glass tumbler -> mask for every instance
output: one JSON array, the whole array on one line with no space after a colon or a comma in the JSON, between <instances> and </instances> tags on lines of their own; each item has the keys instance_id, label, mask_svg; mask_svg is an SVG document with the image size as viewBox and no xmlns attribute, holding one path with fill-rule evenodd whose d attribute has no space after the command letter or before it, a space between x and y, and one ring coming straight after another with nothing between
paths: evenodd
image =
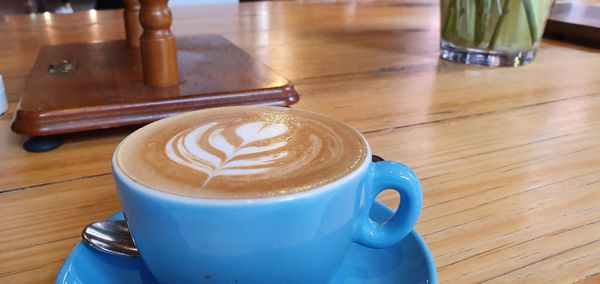
<instances>
[{"instance_id":1,"label":"glass tumbler","mask_svg":"<svg viewBox=\"0 0 600 284\"><path fill-rule=\"evenodd\" d=\"M534 58L542 37L546 21L550 13L554 0L441 0L441 34L440 53L442 58L450 61L475 65L495 67L502 66L520 66L532 62Z\"/></svg>"}]
</instances>

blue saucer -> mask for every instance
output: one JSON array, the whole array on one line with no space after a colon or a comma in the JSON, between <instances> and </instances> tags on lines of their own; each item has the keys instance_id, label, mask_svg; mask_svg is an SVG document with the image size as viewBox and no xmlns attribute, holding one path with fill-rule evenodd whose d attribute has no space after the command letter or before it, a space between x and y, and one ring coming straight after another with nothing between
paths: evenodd
<instances>
[{"instance_id":1,"label":"blue saucer","mask_svg":"<svg viewBox=\"0 0 600 284\"><path fill-rule=\"evenodd\" d=\"M353 245L346 256L340 269L336 274L331 284L346 284L407 283L437 283L437 277L435 265L432 257L425 243L414 229L401 243L386 249L372 249L357 245ZM143 263L140 258L112 256L95 250L80 242L65 261L54 283L127 283L131 284L140 283L157 283ZM383 221L390 217L393 213L386 207L376 201L371 212L371 219L378 221ZM119 213L111 217L111 219L123 219L123 214Z\"/></svg>"}]
</instances>

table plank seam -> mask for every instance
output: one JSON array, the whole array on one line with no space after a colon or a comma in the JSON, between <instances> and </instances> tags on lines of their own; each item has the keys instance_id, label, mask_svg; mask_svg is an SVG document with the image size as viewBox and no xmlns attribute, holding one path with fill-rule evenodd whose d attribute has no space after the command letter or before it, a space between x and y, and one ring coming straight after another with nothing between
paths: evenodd
<instances>
[{"instance_id":1,"label":"table plank seam","mask_svg":"<svg viewBox=\"0 0 600 284\"><path fill-rule=\"evenodd\" d=\"M0 192L0 196L5 195L11 193L21 192L26 190L35 189L46 186L50 185L54 185L64 183L73 182L77 181L91 178L100 177L113 174L111 173L113 172L104 172L106 173L102 173L93 175L79 177L75 178L56 181L38 184L18 188L3 190L5 191Z\"/></svg>"},{"instance_id":2,"label":"table plank seam","mask_svg":"<svg viewBox=\"0 0 600 284\"><path fill-rule=\"evenodd\" d=\"M487 250L478 253L444 265L438 268L443 269L456 264L475 257L489 255L497 252L502 249L503 250L532 241L553 236L573 230L587 226L593 225L599 222L599 220L585 224L576 226L562 230L553 231L537 237L535 238L516 243L509 243L491 248ZM586 215L590 215L594 214L593 211L597 211L599 208L587 208L589 209L578 212L578 214L585 213ZM582 177L578 176L573 178L565 179L551 184L561 183L570 180L576 180ZM595 172L584 174L594 176L595 174L600 173L600 171L593 171ZM504 236L514 233L516 231L504 233ZM538 188L550 186L548 185L537 187ZM427 240L427 236L431 234L426 234L425 237ZM593 189L588 189L588 190L593 192Z\"/></svg>"},{"instance_id":3,"label":"table plank seam","mask_svg":"<svg viewBox=\"0 0 600 284\"><path fill-rule=\"evenodd\" d=\"M573 135L573 133L569 133L567 134L563 134L556 136L546 138L525 143L518 144L506 147L496 149L482 152L465 156L463 156L447 160L436 162L436 164L448 163L453 161L467 159L483 155L495 153L522 147L550 141ZM414 171L431 165L423 165L421 166L417 166L413 167ZM424 181L433 178L440 175L425 177L420 180ZM546 160L540 160L536 162L541 162ZM584 148L580 150L585 150ZM568 153L571 154L573 153ZM513 168L509 169L510 170Z\"/></svg>"},{"instance_id":4,"label":"table plank seam","mask_svg":"<svg viewBox=\"0 0 600 284\"><path fill-rule=\"evenodd\" d=\"M495 114L499 114L516 110L540 106L544 105L557 103L585 98L600 96L600 92L593 92L593 93L554 100L535 103L526 105L522 105L508 108L485 112L470 114L462 116L450 117L450 118L428 121L426 121L398 126L386 128L372 130L361 132L364 134L369 134L387 131L392 131L398 129L402 129L406 128L426 125L435 124L443 122L450 122L463 120L467 119Z\"/></svg>"},{"instance_id":5,"label":"table plank seam","mask_svg":"<svg viewBox=\"0 0 600 284\"><path fill-rule=\"evenodd\" d=\"M440 230L426 233L422 235L425 239L426 238L431 235L459 227L465 225L469 224L476 223L481 220L483 220L490 217L490 215L486 215L472 220L454 225L450 227L446 227ZM435 220L439 218L446 217L446 215L443 215L436 218L428 220L424 222L418 222L419 225L423 224L430 221ZM469 210L474 208L470 208L466 210ZM454 215L455 214L451 214L447 216Z\"/></svg>"},{"instance_id":6,"label":"table plank seam","mask_svg":"<svg viewBox=\"0 0 600 284\"><path fill-rule=\"evenodd\" d=\"M81 235L79 234L75 236L71 236L63 238L51 240L39 243L31 244L33 245L19 247L15 249L12 249L0 250L0 253L4 253L17 251L27 249L38 247L44 245L65 241L73 239L80 239ZM1 273L0 275L5 275L5 273Z\"/></svg>"},{"instance_id":7,"label":"table plank seam","mask_svg":"<svg viewBox=\"0 0 600 284\"><path fill-rule=\"evenodd\" d=\"M497 167L491 170L502 170L502 172L509 172L524 166L537 164L538 163L556 159L556 157L547 157L540 160L528 161L525 163L520 163L515 166L515 164L501 165ZM557 137L553 138L551 137L547 139L543 139L538 143L526 143L521 145L517 145L513 147L508 147L505 149L516 149L521 147L540 143L546 141L551 141L561 137ZM573 150L562 154L561 156L565 156L582 152L593 148L589 147L585 147L585 148ZM463 176L459 176L454 178L446 180L441 184L446 183L453 181L460 180L464 178ZM584 132L578 132L565 135L559 135L562 137L567 137L583 133ZM577 176L581 177L586 175L598 173L596 169L593 171ZM471 175L485 174L485 172L472 172ZM453 161L462 160L462 158L458 158L449 160L449 161ZM423 168L431 165L426 165L419 167L415 167L415 169ZM480 192L482 193L490 190L494 188L491 188ZM454 198L452 201L456 200L461 198ZM437 176L442 176L445 174L441 174ZM436 162L436 166L437 165L441 164ZM496 152L494 151L490 151L491 153ZM421 179L426 181L426 178ZM476 156L481 156L481 154ZM427 208L433 206L428 206ZM555 183L551 183L550 185Z\"/></svg>"},{"instance_id":8,"label":"table plank seam","mask_svg":"<svg viewBox=\"0 0 600 284\"><path fill-rule=\"evenodd\" d=\"M507 244L498 246L490 249L448 264L442 266L438 266L439 271L443 270L448 267L459 263L471 258L480 256L484 256L492 254L497 252L497 251L506 249L533 241L542 239L550 236L555 233L547 234L535 238L512 244ZM528 263L524 265L503 273L494 276L485 280L480 281L482 282L486 282L518 270L535 264L551 258L555 256L560 255L565 253L585 246L600 241L600 238L575 247L571 247L538 260ZM575 227L568 230L561 231L561 233L581 228L586 226L593 225L600 222L599 220L594 222Z\"/></svg>"},{"instance_id":9,"label":"table plank seam","mask_svg":"<svg viewBox=\"0 0 600 284\"><path fill-rule=\"evenodd\" d=\"M539 190L545 187L551 186L557 184L574 180L581 178L585 176L592 175L600 173L600 171L587 172L587 173L572 177L559 180L549 183L521 191L508 195L489 201L477 205L477 206L468 208L448 214L442 215L438 217L430 219L420 222L422 224L435 220L442 217L446 217L458 214L463 213L470 210L476 209L479 207L494 203L515 196L532 191ZM478 195L483 194L488 191L500 188L502 186L496 186L491 188L480 191L476 193L463 196L439 203L423 207L423 209L426 209L438 206L450 202ZM427 236L438 232L431 232L423 235ZM588 185L600 182L600 180L595 182L589 183L583 185Z\"/></svg>"},{"instance_id":10,"label":"table plank seam","mask_svg":"<svg viewBox=\"0 0 600 284\"><path fill-rule=\"evenodd\" d=\"M549 233L530 239L525 240L520 242L504 244L481 252L450 263L446 264L442 266L438 266L438 269L441 270L469 259L480 256L486 256L494 253L502 249L503 250L507 249L530 242L559 234L599 223L600 223L600 219L592 222L561 230L554 232ZM526 265L527 266L533 264L551 257L551 255L543 259ZM600 239L598 239L585 244L586 245L598 241L600 241ZM500 275L492 277L488 280L502 276ZM566 251L573 249L578 248L583 245L569 249ZM510 232L506 234L514 233ZM561 252L567 252L565 251L561 251ZM513 270L518 270L517 268Z\"/></svg>"},{"instance_id":11,"label":"table plank seam","mask_svg":"<svg viewBox=\"0 0 600 284\"><path fill-rule=\"evenodd\" d=\"M34 270L39 269L52 264L61 264L65 262L66 256L65 257L65 258L49 262L43 263L39 265L32 267L30 267L26 269L9 271L5 273L0 274L0 278L6 277L12 275L23 273ZM58 273L58 272L59 271L55 272Z\"/></svg>"},{"instance_id":12,"label":"table plank seam","mask_svg":"<svg viewBox=\"0 0 600 284\"><path fill-rule=\"evenodd\" d=\"M547 260L552 258L563 254L573 250L587 246L591 244L598 243L600 242L600 239L596 239L598 240L591 241L575 247L572 247L554 254L548 256L536 261L532 262L520 267L511 270L497 275L482 281L480 282L484 283L503 276L530 266L542 261ZM600 221L597 221L596 223L600 222Z\"/></svg>"},{"instance_id":13,"label":"table plank seam","mask_svg":"<svg viewBox=\"0 0 600 284\"><path fill-rule=\"evenodd\" d=\"M598 272L587 276L582 279L581 279L574 283L574 284L578 284L586 281L592 278L595 278L596 276L600 276L600 272Z\"/></svg>"},{"instance_id":14,"label":"table plank seam","mask_svg":"<svg viewBox=\"0 0 600 284\"><path fill-rule=\"evenodd\" d=\"M348 77L364 76L369 77L379 75L387 75L392 76L410 74L416 74L421 72L430 71L438 67L439 65L437 62L435 63L411 64L407 65L393 66L355 72L332 74L300 78L295 78L293 82L296 86L321 84L325 82L331 83L332 82L344 81L349 79ZM406 29L407 32L425 32L431 30L421 29ZM437 51L428 55L432 56L438 53ZM343 41L336 41L336 43L341 42L345 42Z\"/></svg>"}]
</instances>

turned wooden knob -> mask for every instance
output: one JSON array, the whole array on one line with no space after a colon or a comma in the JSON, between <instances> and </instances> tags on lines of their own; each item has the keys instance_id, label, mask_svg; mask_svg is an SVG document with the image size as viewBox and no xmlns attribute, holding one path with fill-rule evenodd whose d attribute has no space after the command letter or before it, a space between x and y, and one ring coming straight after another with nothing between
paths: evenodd
<instances>
[{"instance_id":1,"label":"turned wooden knob","mask_svg":"<svg viewBox=\"0 0 600 284\"><path fill-rule=\"evenodd\" d=\"M141 5L140 14L140 21L143 31L140 42L144 80L146 85L157 87L164 87L175 86L179 84L178 64L177 59L176 41L175 36L171 33L170 28L172 20L172 15L170 10L167 5L168 0L140 0Z\"/></svg>"},{"instance_id":2,"label":"turned wooden knob","mask_svg":"<svg viewBox=\"0 0 600 284\"><path fill-rule=\"evenodd\" d=\"M128 46L136 48L140 46L140 39L143 30L139 19L140 7L140 2L137 0L124 0L125 8L124 12L124 16L126 36Z\"/></svg>"}]
</instances>

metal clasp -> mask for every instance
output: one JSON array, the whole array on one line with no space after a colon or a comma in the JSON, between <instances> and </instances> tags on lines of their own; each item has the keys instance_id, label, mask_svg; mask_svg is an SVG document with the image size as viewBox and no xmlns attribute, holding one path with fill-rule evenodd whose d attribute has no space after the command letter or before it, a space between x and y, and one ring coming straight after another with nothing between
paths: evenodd
<instances>
[{"instance_id":1,"label":"metal clasp","mask_svg":"<svg viewBox=\"0 0 600 284\"><path fill-rule=\"evenodd\" d=\"M55 75L62 74L71 73L75 71L77 66L75 62L71 62L66 59L59 63L57 64L50 64L48 67L48 74Z\"/></svg>"}]
</instances>

